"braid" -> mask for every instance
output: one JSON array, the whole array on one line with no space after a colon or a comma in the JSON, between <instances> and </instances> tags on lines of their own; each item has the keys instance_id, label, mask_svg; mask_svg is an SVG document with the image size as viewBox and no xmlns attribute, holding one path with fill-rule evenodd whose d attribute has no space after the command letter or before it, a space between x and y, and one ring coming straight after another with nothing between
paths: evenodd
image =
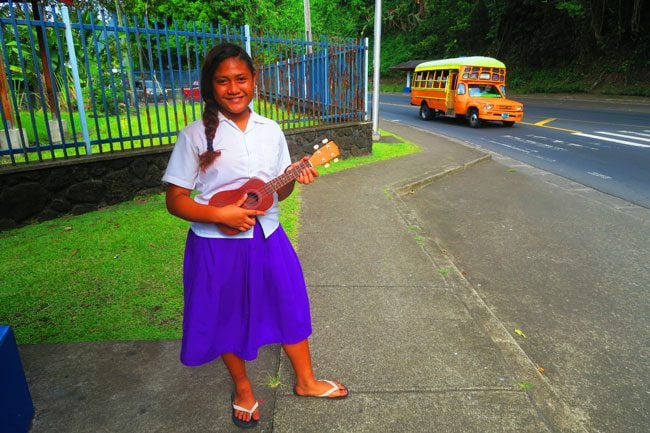
<instances>
[{"instance_id":1,"label":"braid","mask_svg":"<svg viewBox=\"0 0 650 433\"><path fill-rule=\"evenodd\" d=\"M207 143L207 151L199 156L200 171L205 172L207 169L221 153L220 151L214 151L213 142L219 122L218 115L218 107L213 103L206 103L205 106L202 117Z\"/></svg>"}]
</instances>

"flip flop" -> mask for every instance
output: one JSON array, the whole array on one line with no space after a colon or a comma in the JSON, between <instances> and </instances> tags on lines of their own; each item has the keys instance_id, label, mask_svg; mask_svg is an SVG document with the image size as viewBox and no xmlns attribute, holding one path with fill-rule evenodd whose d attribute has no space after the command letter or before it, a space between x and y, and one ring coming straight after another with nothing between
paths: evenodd
<instances>
[{"instance_id":1,"label":"flip flop","mask_svg":"<svg viewBox=\"0 0 650 433\"><path fill-rule=\"evenodd\" d=\"M306 395L298 394L294 385L293 391L294 395L302 397L328 398L331 399L341 399L346 398L349 394L348 390L344 385L342 390L346 390L346 394L337 396L330 396L335 392L341 390L336 383L332 381L328 380L318 380L327 383L332 387L324 393L317 395Z\"/></svg>"},{"instance_id":2,"label":"flip flop","mask_svg":"<svg viewBox=\"0 0 650 433\"><path fill-rule=\"evenodd\" d=\"M248 409L242 407L234 404L234 400L235 394L233 393L231 394L232 412L232 420L235 425L241 428L252 428L258 425L258 420L253 419L253 414L260 404L256 401L252 408ZM250 419L247 421L237 418L234 411L240 411L248 413L250 415Z\"/></svg>"}]
</instances>

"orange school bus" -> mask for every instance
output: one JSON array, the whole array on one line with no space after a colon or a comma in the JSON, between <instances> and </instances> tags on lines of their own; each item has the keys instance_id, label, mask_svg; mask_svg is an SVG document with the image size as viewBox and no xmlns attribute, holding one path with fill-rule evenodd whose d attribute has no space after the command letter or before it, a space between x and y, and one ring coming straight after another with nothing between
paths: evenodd
<instances>
[{"instance_id":1,"label":"orange school bus","mask_svg":"<svg viewBox=\"0 0 650 433\"><path fill-rule=\"evenodd\" d=\"M480 127L483 121L501 121L504 126L511 126L523 119L523 104L506 98L506 89L505 85L506 69L505 64L493 58L478 56L472 56L430 61L419 64L415 69L411 85L411 105L420 106L419 116L425 121L440 116L467 118L471 127Z\"/></svg>"}]
</instances>

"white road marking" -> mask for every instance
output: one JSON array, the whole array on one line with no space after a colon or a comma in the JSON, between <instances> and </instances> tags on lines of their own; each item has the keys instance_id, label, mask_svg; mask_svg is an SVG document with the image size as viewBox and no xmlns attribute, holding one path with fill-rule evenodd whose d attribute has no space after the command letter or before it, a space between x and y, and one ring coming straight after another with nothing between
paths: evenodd
<instances>
[{"instance_id":1,"label":"white road marking","mask_svg":"<svg viewBox=\"0 0 650 433\"><path fill-rule=\"evenodd\" d=\"M611 135L612 136L626 138L631 138L637 140L648 142L650 142L650 138L636 137L632 137L628 135L613 133L614 132L600 131L596 131L596 133L601 134ZM626 132L624 131L618 131L621 132Z\"/></svg>"},{"instance_id":2,"label":"white road marking","mask_svg":"<svg viewBox=\"0 0 650 433\"><path fill-rule=\"evenodd\" d=\"M535 158L543 160L549 162L556 162L556 160L539 155L538 154L539 151L534 149L525 149L515 146L499 142L492 140L487 140L494 144L508 148L528 154Z\"/></svg>"},{"instance_id":3,"label":"white road marking","mask_svg":"<svg viewBox=\"0 0 650 433\"><path fill-rule=\"evenodd\" d=\"M520 147L510 145L492 140L488 140L488 141L493 143L499 145L515 150L516 150L527 154L539 152L536 150L531 150L519 148Z\"/></svg>"},{"instance_id":4,"label":"white road marking","mask_svg":"<svg viewBox=\"0 0 650 433\"><path fill-rule=\"evenodd\" d=\"M629 134L641 136L646 137L650 137L650 131L638 132L634 131L630 131L622 130L623 131L618 131L625 134Z\"/></svg>"},{"instance_id":5,"label":"white road marking","mask_svg":"<svg viewBox=\"0 0 650 433\"><path fill-rule=\"evenodd\" d=\"M612 179L612 177L601 173L595 172L587 172L587 174L607 180L610 179Z\"/></svg>"},{"instance_id":6,"label":"white road marking","mask_svg":"<svg viewBox=\"0 0 650 433\"><path fill-rule=\"evenodd\" d=\"M637 147L646 148L650 148L650 145L647 145L629 141L616 139L602 136L598 135L587 134L578 132L572 134L575 135L607 141L613 142L626 145Z\"/></svg>"}]
</instances>

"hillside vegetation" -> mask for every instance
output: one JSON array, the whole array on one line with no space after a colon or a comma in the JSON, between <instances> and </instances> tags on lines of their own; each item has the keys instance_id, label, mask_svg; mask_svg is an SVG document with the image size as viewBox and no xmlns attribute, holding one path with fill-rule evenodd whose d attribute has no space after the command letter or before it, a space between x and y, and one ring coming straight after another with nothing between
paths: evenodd
<instances>
[{"instance_id":1,"label":"hillside vegetation","mask_svg":"<svg viewBox=\"0 0 650 433\"><path fill-rule=\"evenodd\" d=\"M504 61L509 68L509 88L517 93L556 92L580 92L650 96L650 8L640 0L614 2L603 0L542 1L538 0L502 1L469 1L422 0L405 3L393 1L384 4L396 3L395 7L386 11L386 32L382 46L382 71L387 71L391 64L413 59L432 59L465 55L488 55Z\"/></svg>"},{"instance_id":2,"label":"hillside vegetation","mask_svg":"<svg viewBox=\"0 0 650 433\"><path fill-rule=\"evenodd\" d=\"M392 72L389 68L405 61L420 59L427 60L468 55L484 55L498 58L508 65L510 90L517 92L580 92L650 96L650 4L642 0L382 0L382 27L381 66L382 81L399 83L404 74ZM245 3L238 0L125 0L120 2L83 0L78 4L91 6L101 2L109 10L119 4L125 10L135 14L209 23L249 24L253 27L292 36L301 36L305 30L303 7L306 0L251 0ZM316 35L323 34L351 37L368 37L372 46L375 0L310 0L312 32Z\"/></svg>"}]
</instances>

